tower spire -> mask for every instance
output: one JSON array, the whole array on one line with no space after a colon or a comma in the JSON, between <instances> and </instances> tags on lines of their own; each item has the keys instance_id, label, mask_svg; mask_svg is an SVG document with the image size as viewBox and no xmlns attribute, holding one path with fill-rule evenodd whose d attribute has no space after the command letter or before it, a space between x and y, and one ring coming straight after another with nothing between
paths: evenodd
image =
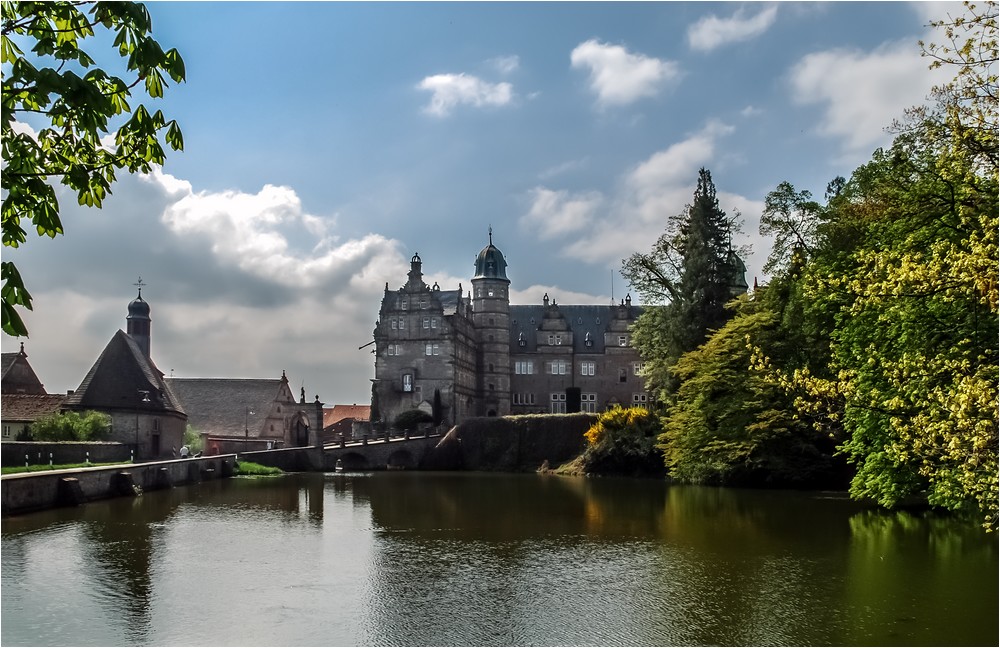
<instances>
[{"instance_id":1,"label":"tower spire","mask_svg":"<svg viewBox=\"0 0 1000 648\"><path fill-rule=\"evenodd\" d=\"M492 226L490 225L488 229L489 240L489 244L492 245L493 244L492 239Z\"/></svg>"}]
</instances>

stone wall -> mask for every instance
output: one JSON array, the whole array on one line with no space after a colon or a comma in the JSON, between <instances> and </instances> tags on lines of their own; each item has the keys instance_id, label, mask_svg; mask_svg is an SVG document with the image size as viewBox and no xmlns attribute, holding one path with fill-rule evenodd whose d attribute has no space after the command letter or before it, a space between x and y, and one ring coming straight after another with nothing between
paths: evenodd
<instances>
[{"instance_id":1,"label":"stone wall","mask_svg":"<svg viewBox=\"0 0 1000 648\"><path fill-rule=\"evenodd\" d=\"M122 465L110 467L87 468L6 475L0 478L0 496L2 500L2 515L7 515L80 504L89 501L121 496L134 496L138 494L134 487L138 487L139 492L171 487L176 485L229 476L233 473L234 458L231 454L213 457Z\"/></svg>"},{"instance_id":2,"label":"stone wall","mask_svg":"<svg viewBox=\"0 0 1000 648\"><path fill-rule=\"evenodd\" d=\"M309 447L300 448L288 448L243 452L238 453L237 457L241 460L260 464L265 466L276 467L287 472L324 471L324 463L322 449Z\"/></svg>"},{"instance_id":3,"label":"stone wall","mask_svg":"<svg viewBox=\"0 0 1000 648\"><path fill-rule=\"evenodd\" d=\"M45 465L50 463L49 455L52 454L52 463L57 465L83 463L88 460L92 463L128 462L131 458L131 445L114 442L5 442L0 445L0 465L7 467L25 465L25 454L30 465Z\"/></svg>"},{"instance_id":4,"label":"stone wall","mask_svg":"<svg viewBox=\"0 0 1000 648\"><path fill-rule=\"evenodd\" d=\"M443 470L463 470L521 472L535 471L545 462L554 467L577 457L585 447L584 433L598 418L593 414L573 414L569 415L531 415L468 419L451 430L438 445L422 467Z\"/></svg>"}]
</instances>

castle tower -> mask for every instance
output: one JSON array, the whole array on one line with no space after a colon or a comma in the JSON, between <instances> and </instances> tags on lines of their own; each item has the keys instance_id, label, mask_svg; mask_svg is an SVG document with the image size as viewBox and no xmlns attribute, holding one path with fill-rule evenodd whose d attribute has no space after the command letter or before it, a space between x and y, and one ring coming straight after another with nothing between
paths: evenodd
<instances>
[{"instance_id":1,"label":"castle tower","mask_svg":"<svg viewBox=\"0 0 1000 648\"><path fill-rule=\"evenodd\" d=\"M141 288L143 284L140 277L136 285L138 289L138 297L128 305L127 326L126 332L138 345L146 358L150 359L151 328L150 307L141 297Z\"/></svg>"},{"instance_id":2,"label":"castle tower","mask_svg":"<svg viewBox=\"0 0 1000 648\"><path fill-rule=\"evenodd\" d=\"M510 413L510 322L509 281L506 275L507 264L501 251L492 244L492 227L489 232L489 244L479 252L475 264L475 275L472 279L473 291L473 319L477 334L478 349L477 360L478 369L477 402L478 416L502 416Z\"/></svg>"}]
</instances>

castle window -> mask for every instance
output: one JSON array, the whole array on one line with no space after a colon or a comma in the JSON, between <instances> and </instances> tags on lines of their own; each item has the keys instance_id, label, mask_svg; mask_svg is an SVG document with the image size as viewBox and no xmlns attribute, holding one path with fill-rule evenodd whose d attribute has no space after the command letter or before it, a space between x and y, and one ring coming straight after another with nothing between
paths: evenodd
<instances>
[{"instance_id":1,"label":"castle window","mask_svg":"<svg viewBox=\"0 0 1000 648\"><path fill-rule=\"evenodd\" d=\"M153 419L153 431L155 432L159 432L160 428L160 423L159 419Z\"/></svg>"},{"instance_id":2,"label":"castle window","mask_svg":"<svg viewBox=\"0 0 1000 648\"><path fill-rule=\"evenodd\" d=\"M589 330L586 334L585 339L585 346L589 348L593 346L593 341L590 333Z\"/></svg>"},{"instance_id":3,"label":"castle window","mask_svg":"<svg viewBox=\"0 0 1000 648\"><path fill-rule=\"evenodd\" d=\"M580 364L581 371L581 375L586 376L594 376L596 368L596 363L592 361L585 361Z\"/></svg>"},{"instance_id":4,"label":"castle window","mask_svg":"<svg viewBox=\"0 0 1000 648\"><path fill-rule=\"evenodd\" d=\"M624 368L619 368L619 382L623 383L627 381L627 370Z\"/></svg>"},{"instance_id":5,"label":"castle window","mask_svg":"<svg viewBox=\"0 0 1000 648\"><path fill-rule=\"evenodd\" d=\"M534 373L533 366L533 361L515 361L515 374L522 375L529 375Z\"/></svg>"},{"instance_id":6,"label":"castle window","mask_svg":"<svg viewBox=\"0 0 1000 648\"><path fill-rule=\"evenodd\" d=\"M431 321L431 328L434 329L438 328L438 318L432 316Z\"/></svg>"},{"instance_id":7,"label":"castle window","mask_svg":"<svg viewBox=\"0 0 1000 648\"><path fill-rule=\"evenodd\" d=\"M640 407L644 409L648 409L648 399L646 393L640 393L636 394L633 394L633 407Z\"/></svg>"},{"instance_id":8,"label":"castle window","mask_svg":"<svg viewBox=\"0 0 1000 648\"><path fill-rule=\"evenodd\" d=\"M550 413L566 413L566 393L552 393L550 396Z\"/></svg>"},{"instance_id":9,"label":"castle window","mask_svg":"<svg viewBox=\"0 0 1000 648\"><path fill-rule=\"evenodd\" d=\"M392 329L394 330L398 328L397 322L397 318L391 318L390 322L391 328Z\"/></svg>"},{"instance_id":10,"label":"castle window","mask_svg":"<svg viewBox=\"0 0 1000 648\"><path fill-rule=\"evenodd\" d=\"M619 336L618 337L618 346L623 347L627 346L627 336L621 335Z\"/></svg>"},{"instance_id":11,"label":"castle window","mask_svg":"<svg viewBox=\"0 0 1000 648\"><path fill-rule=\"evenodd\" d=\"M421 297L420 300L420 308L424 310L427 306L427 301L426 297Z\"/></svg>"},{"instance_id":12,"label":"castle window","mask_svg":"<svg viewBox=\"0 0 1000 648\"><path fill-rule=\"evenodd\" d=\"M408 298L404 297L401 301L401 310L407 310L408 308Z\"/></svg>"},{"instance_id":13,"label":"castle window","mask_svg":"<svg viewBox=\"0 0 1000 648\"><path fill-rule=\"evenodd\" d=\"M633 374L637 376L641 375L644 368L644 363L640 362L633 362L632 364L633 370Z\"/></svg>"},{"instance_id":14,"label":"castle window","mask_svg":"<svg viewBox=\"0 0 1000 648\"><path fill-rule=\"evenodd\" d=\"M494 295L494 291L491 287L490 289L488 289L487 293L489 297L493 297Z\"/></svg>"},{"instance_id":15,"label":"castle window","mask_svg":"<svg viewBox=\"0 0 1000 648\"><path fill-rule=\"evenodd\" d=\"M439 344L435 344L427 343L425 346L425 355L428 356L436 355L440 355L440 349Z\"/></svg>"},{"instance_id":16,"label":"castle window","mask_svg":"<svg viewBox=\"0 0 1000 648\"><path fill-rule=\"evenodd\" d=\"M402 391L408 393L413 391L413 375L408 373L402 375Z\"/></svg>"},{"instance_id":17,"label":"castle window","mask_svg":"<svg viewBox=\"0 0 1000 648\"><path fill-rule=\"evenodd\" d=\"M535 405L535 393L513 393L512 396L512 405Z\"/></svg>"},{"instance_id":18,"label":"castle window","mask_svg":"<svg viewBox=\"0 0 1000 648\"><path fill-rule=\"evenodd\" d=\"M596 393L581 393L581 411L591 413L596 413Z\"/></svg>"},{"instance_id":19,"label":"castle window","mask_svg":"<svg viewBox=\"0 0 1000 648\"><path fill-rule=\"evenodd\" d=\"M567 362L564 360L556 360L549 363L550 375L565 375L567 372Z\"/></svg>"},{"instance_id":20,"label":"castle window","mask_svg":"<svg viewBox=\"0 0 1000 648\"><path fill-rule=\"evenodd\" d=\"M3 437L8 439L11 435L11 426L7 425L3 425Z\"/></svg>"},{"instance_id":21,"label":"castle window","mask_svg":"<svg viewBox=\"0 0 1000 648\"><path fill-rule=\"evenodd\" d=\"M423 328L425 329L429 329L430 327L430 318L426 317L424 317L422 321L423 321Z\"/></svg>"},{"instance_id":22,"label":"castle window","mask_svg":"<svg viewBox=\"0 0 1000 648\"><path fill-rule=\"evenodd\" d=\"M526 346L526 340L525 340L523 332L520 332L518 338L518 344L521 348Z\"/></svg>"}]
</instances>

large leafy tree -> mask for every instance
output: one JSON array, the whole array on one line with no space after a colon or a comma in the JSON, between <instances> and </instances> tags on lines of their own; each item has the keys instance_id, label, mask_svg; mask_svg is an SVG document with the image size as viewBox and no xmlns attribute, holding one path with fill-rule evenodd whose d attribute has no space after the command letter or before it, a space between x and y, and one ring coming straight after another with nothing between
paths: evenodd
<instances>
[{"instance_id":1,"label":"large leafy tree","mask_svg":"<svg viewBox=\"0 0 1000 648\"><path fill-rule=\"evenodd\" d=\"M981 8L968 3L965 15L940 23L949 45L924 47L936 65L951 64L958 70L952 82L936 89L932 105L910 111L891 146L855 172L829 207L827 222L819 228L817 251L806 268L803 285L806 298L828 327L830 360L824 372L799 365L795 370L775 373L788 389L798 392L797 410L842 426L846 436L842 449L858 469L851 486L852 494L893 506L912 496L925 495L930 503L956 510L978 510L988 528L995 527L997 513L998 435L998 277L997 76L996 2ZM769 364L764 354L757 355L762 364Z\"/></svg>"},{"instance_id":2,"label":"large leafy tree","mask_svg":"<svg viewBox=\"0 0 1000 648\"><path fill-rule=\"evenodd\" d=\"M74 192L80 205L100 207L116 178L116 171L145 172L166 159L161 139L173 150L183 149L182 133L175 122L142 104L131 107L132 92L139 86L150 99L161 98L168 79L181 83L185 76L184 61L175 49L164 51L151 34L151 19L144 5L131 2L3 2L0 32L0 58L3 68L2 103L3 198L2 207L2 245L16 248L27 241L29 226L40 236L54 237L64 232L55 185L60 182ZM28 335L17 307L31 309L31 298L13 261L2 261L2 329L10 335ZM84 49L84 41L95 36L95 29L114 33L113 50L122 60L126 79L97 67L97 59Z\"/></svg>"},{"instance_id":3,"label":"large leafy tree","mask_svg":"<svg viewBox=\"0 0 1000 648\"><path fill-rule=\"evenodd\" d=\"M658 239L649 253L636 253L623 261L622 274L650 306L640 317L633 328L633 342L647 363L647 387L657 392L662 401L676 389L676 380L672 377L671 368L680 356L704 342L710 331L717 329L732 315L725 305L737 293L745 290L745 267L731 246L734 224L720 208L710 172L703 168L699 173L692 203L680 214L669 219L666 230Z\"/></svg>"}]
</instances>

